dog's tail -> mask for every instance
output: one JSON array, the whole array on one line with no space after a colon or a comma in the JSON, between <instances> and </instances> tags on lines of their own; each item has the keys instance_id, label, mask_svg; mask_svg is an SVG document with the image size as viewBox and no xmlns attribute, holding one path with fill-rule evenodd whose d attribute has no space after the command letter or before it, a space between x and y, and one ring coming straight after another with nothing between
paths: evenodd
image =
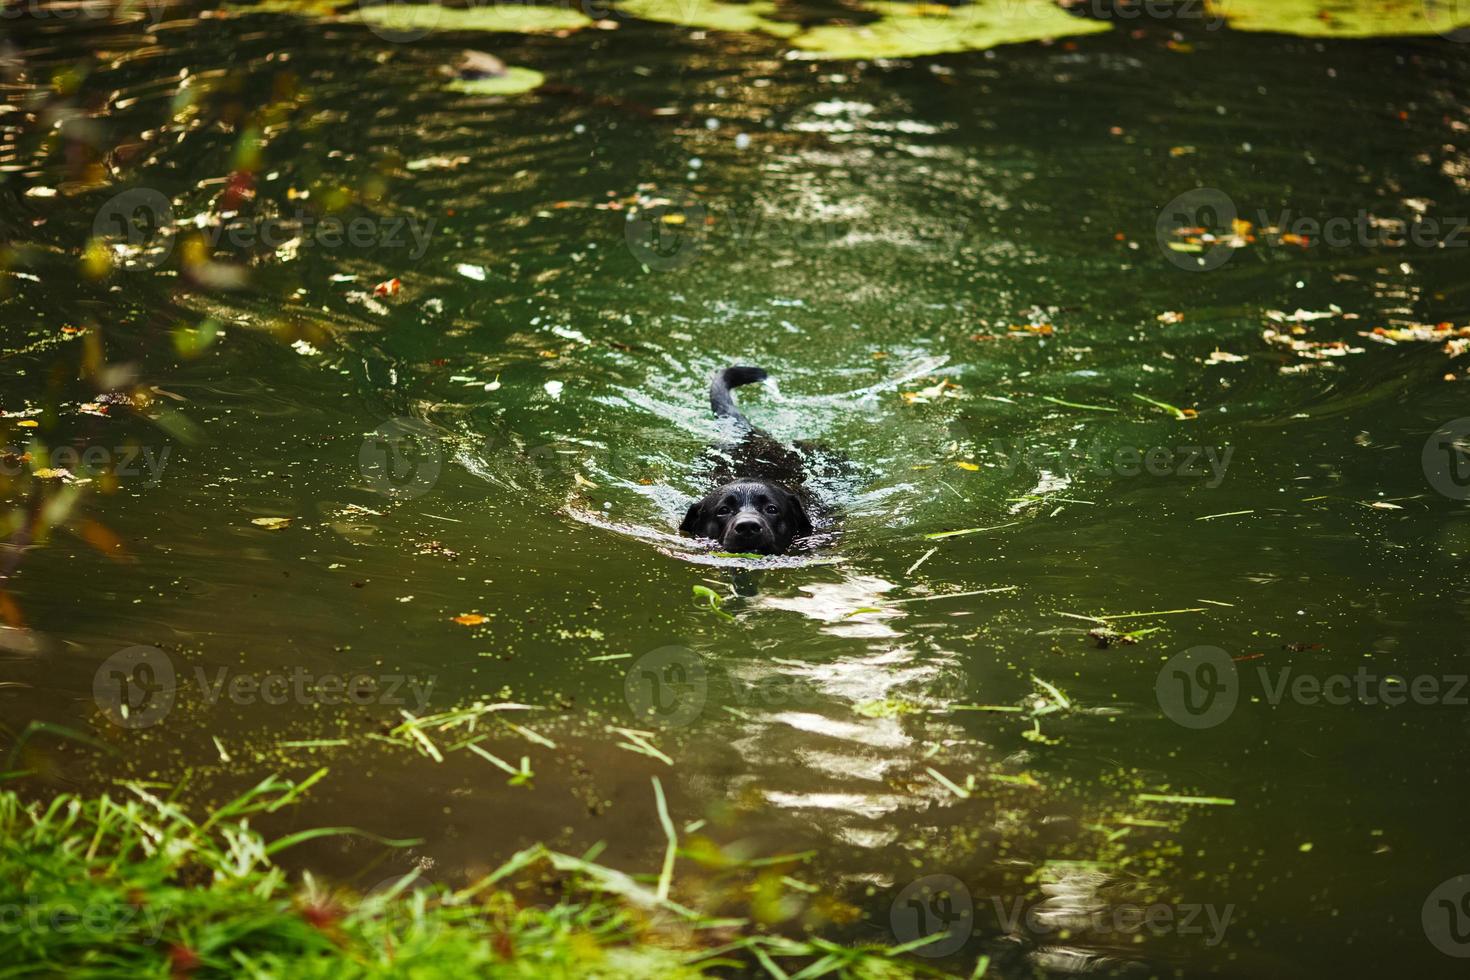
<instances>
[{"instance_id":1,"label":"dog's tail","mask_svg":"<svg viewBox=\"0 0 1470 980\"><path fill-rule=\"evenodd\" d=\"M716 372L712 378L710 392L710 402L712 410L717 416L732 418L747 425L751 424L738 409L731 393L732 388L765 380L769 375L764 369L752 366L731 366Z\"/></svg>"}]
</instances>

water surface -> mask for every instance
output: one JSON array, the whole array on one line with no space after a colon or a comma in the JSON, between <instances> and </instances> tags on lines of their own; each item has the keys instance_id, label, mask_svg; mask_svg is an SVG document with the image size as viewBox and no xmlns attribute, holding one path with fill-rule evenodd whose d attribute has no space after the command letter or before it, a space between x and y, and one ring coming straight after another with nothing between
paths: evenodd
<instances>
[{"instance_id":1,"label":"water surface","mask_svg":"<svg viewBox=\"0 0 1470 980\"><path fill-rule=\"evenodd\" d=\"M7 444L103 448L138 472L64 489L59 479L10 479L12 506L81 493L46 536L12 526L0 710L12 734L38 718L92 735L113 752L37 735L22 754L35 792L131 777L189 782L200 804L273 771L333 770L290 825L344 824L428 841L410 854L325 844L302 862L368 883L417 861L437 880L459 881L535 839L582 849L604 839L613 865L652 872L663 850L649 778L659 776L687 838L749 857L814 850L786 872L824 897L782 885L771 926L890 943L907 938L909 883L952 875L972 894L974 934L940 965L965 973L987 952L1001 976L1107 971L1235 975L1450 974L1420 921L1430 891L1470 866L1461 838L1466 707L1274 702L1259 674L1448 676L1462 668L1465 508L1427 438L1465 412L1464 364L1444 344L1387 332L1470 322L1467 69L1463 46L1443 36L1358 40L1230 31L1172 18L1061 40L892 62L790 59L781 39L634 21L562 35L437 33L399 44L357 25L271 14L168 12L121 21L7 21L0 155ZM795 560L753 568L705 554L673 534L684 507L707 487L708 449L728 436L707 413L707 376L729 362L764 365L774 381L739 392L747 415L780 439L816 441L849 464L816 488L842 516L839 532ZM1158 685L1173 655L1217 646L1238 670L1239 704L1211 728L1176 724ZM109 656L139 645L160 649L176 674L171 708L153 724L111 722L93 684ZM386 733L403 719L477 702L530 705L485 716L481 749L536 771L530 788L464 749L436 760ZM513 98L450 93L439 70L469 45L546 74L549 88ZM1230 916L1227 927L1113 933L1077 923L1131 903ZM143 189L193 226L121 241L116 194ZM690 859L679 865L684 899L749 915L754 901ZM317 681L362 673L376 684L366 704L323 704ZM1229 260L1176 212L1229 240L1230 223L1200 187L1220 190L1245 222ZM1417 215L1440 223L1422 243L1397 244L1381 232ZM1335 217L1353 222L1343 238L1282 238ZM309 677L274 704L250 682ZM1090 629L1144 634L1100 647ZM1002 921L1017 904L1043 913L1028 924Z\"/></svg>"}]
</instances>

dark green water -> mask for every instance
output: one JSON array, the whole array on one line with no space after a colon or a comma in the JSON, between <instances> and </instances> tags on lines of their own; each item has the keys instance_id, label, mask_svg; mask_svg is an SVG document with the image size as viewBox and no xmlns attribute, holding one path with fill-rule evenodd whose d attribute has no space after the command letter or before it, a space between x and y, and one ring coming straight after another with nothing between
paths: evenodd
<instances>
[{"instance_id":1,"label":"dark green water","mask_svg":"<svg viewBox=\"0 0 1470 980\"><path fill-rule=\"evenodd\" d=\"M428 841L409 855L325 844L303 862L368 884L419 860L436 880L459 881L536 839L579 850L607 839L605 862L655 872L663 849L649 778L660 777L677 824L747 857L814 849L793 875L848 909L839 915L791 887L786 928L889 943L905 939L904 886L940 874L966 883L974 935L941 966L967 973L984 952L1002 977L1112 970L1230 976L1457 975L1420 918L1437 886L1470 870L1463 830L1469 706L1274 700L1258 675L1453 677L1465 671L1467 513L1432 433L1470 412L1463 366L1436 341L1381 344L1358 333L1470 319L1470 72L1466 48L1446 39L1316 40L1161 23L1063 42L881 64L788 60L779 41L630 21L565 37L440 35L393 45L361 28L268 16L195 19L177 11L159 24L5 22L10 59L0 119L6 444L150 449L163 470L94 480L43 541L25 542L26 502L65 497L56 481L6 477L13 519L0 715L13 735L38 718L92 734L116 754L40 735L26 744L32 791L186 776L202 801L275 772L333 771L286 827L341 823ZM780 438L818 441L855 465L820 485L842 527L788 568L722 568L672 536L684 506L708 486L708 372L737 361L766 366L775 383L740 393L750 417ZM180 219L223 212L368 222L362 244L222 245L208 265L185 235L152 236L162 261L88 272L83 252L116 193L155 189ZM1259 230L1216 269L1160 245L1161 210L1196 187L1220 188L1246 220L1432 217L1443 226L1423 244L1391 245L1379 229L1293 246ZM487 721L491 752L536 769L533 789L465 750L440 761L373 739L399 720L481 699L538 706L513 718L557 743L552 750ZM93 690L104 660L137 644L160 649L178 677L171 709L153 725L113 725ZM1181 725L1170 657L1206 645L1234 660L1238 705L1210 728ZM370 675L383 695L362 706L201 692L195 670L211 678ZM506 99L449 94L436 70L469 44L546 73L555 89ZM1050 929L1050 912L1081 916L1157 904L1175 925L1154 930ZM748 915L751 900L681 860L680 899ZM1297 339L1353 351L1317 359L1263 338L1273 311L1318 311ZM1080 617L1180 610L1113 621L1148 635L1100 650ZM684 206L657 235L627 213L636 196ZM673 764L625 749L609 726L642 729ZM1071 708L1031 719L1038 678L1064 691ZM221 333L187 357L175 334L209 318ZM1031 927L996 921L1015 905L1043 910ZM91 415L101 385L137 396ZM1233 805L1154 802L1137 794L1227 798ZM720 593L727 618L702 607L695 585ZM415 446L420 469L381 470ZM374 300L373 285L396 276L402 291ZM121 541L106 558L91 520ZM1127 454L1158 448L1151 474Z\"/></svg>"}]
</instances>

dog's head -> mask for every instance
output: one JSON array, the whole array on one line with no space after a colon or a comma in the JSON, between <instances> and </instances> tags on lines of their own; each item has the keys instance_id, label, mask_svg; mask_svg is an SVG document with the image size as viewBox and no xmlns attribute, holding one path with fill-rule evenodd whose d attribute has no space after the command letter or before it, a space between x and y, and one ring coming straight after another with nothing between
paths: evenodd
<instances>
[{"instance_id":1,"label":"dog's head","mask_svg":"<svg viewBox=\"0 0 1470 980\"><path fill-rule=\"evenodd\" d=\"M727 551L766 554L782 554L795 539L811 534L813 529L804 506L795 494L779 484L763 480L740 480L720 487L691 505L680 527L681 533L718 541Z\"/></svg>"}]
</instances>

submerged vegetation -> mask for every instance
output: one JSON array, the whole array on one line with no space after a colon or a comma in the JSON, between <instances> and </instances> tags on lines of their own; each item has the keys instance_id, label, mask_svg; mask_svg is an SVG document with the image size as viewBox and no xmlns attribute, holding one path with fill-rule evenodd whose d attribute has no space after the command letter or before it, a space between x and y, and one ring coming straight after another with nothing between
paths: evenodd
<instances>
[{"instance_id":1,"label":"submerged vegetation","mask_svg":"<svg viewBox=\"0 0 1470 980\"><path fill-rule=\"evenodd\" d=\"M517 793L546 794L569 757L557 747L576 744L574 759L589 752L586 736L542 724L534 731L501 717L528 705L473 704L350 738L285 739L253 749L213 738L222 764L172 784L142 777L152 764L97 756L99 792L54 794L13 789L0 793L0 908L20 910L24 929L0 933L0 958L30 968L79 976L439 976L455 970L490 976L698 976L735 970L774 977L984 976L1000 951L1011 961L1027 948L1003 906L1046 908L1049 892L1085 893L1092 906L1159 907L1173 899L1180 854L1176 838L1192 806L1233 806L1234 800L1180 791L1145 773L1122 769L1086 785L1013 759L996 766L973 756L973 746L926 744L897 779L934 808L930 838L906 846L915 867L968 867L980 853L1004 860L969 880L975 903L963 922L963 940L982 926L1010 931L1006 945L955 956L947 926L901 928L902 881L842 882L820 853L791 838L772 853L755 850L747 829L756 819L753 801L714 805L701 820L667 800L663 783L683 774L690 750L636 729L608 725L601 737L651 770L640 801L621 803L648 812L664 843L632 874L600 862L609 840L572 854L507 832L484 842L485 858L503 862L492 870L436 867L418 839L393 839L349 825L304 829L292 811L334 786L327 769L370 774L387 758L409 758L426 779L434 767L467 764L478 787L504 786L498 806L514 808ZM951 705L940 713L960 718L975 712L1014 715L1020 738L1039 747L1061 745L1089 717L1111 717L1119 711L1084 705L1044 678L1032 677L1033 692L1014 705ZM14 783L49 771L52 739L106 752L108 746L59 726L33 725L16 740L5 764ZM309 856L334 839L354 839L353 863L364 868L348 886L313 873ZM855 706L856 715L879 722L940 720L922 703L892 698ZM294 780L271 774L235 798L216 799L220 786L267 765L299 772ZM424 873L375 871L374 850L405 855ZM151 738L133 746L146 760L158 757ZM518 756L492 739L536 747Z\"/></svg>"},{"instance_id":2,"label":"submerged vegetation","mask_svg":"<svg viewBox=\"0 0 1470 980\"><path fill-rule=\"evenodd\" d=\"M741 920L708 919L668 899L666 877L654 889L587 856L572 856L537 846L519 852L493 871L456 890L426 885L414 871L366 891L327 884L308 873L295 880L278 864L279 856L297 844L331 835L362 833L348 828L308 830L269 839L251 824L293 805L327 771L321 770L297 783L273 776L199 820L158 785L127 781L118 795L59 795L46 802L26 802L12 789L0 793L0 954L0 975L90 977L543 977L694 978L743 964L766 968L777 976L900 977L939 972L902 958L915 947L857 947L763 935ZM379 841L386 846L410 846L416 841Z\"/></svg>"}]
</instances>

